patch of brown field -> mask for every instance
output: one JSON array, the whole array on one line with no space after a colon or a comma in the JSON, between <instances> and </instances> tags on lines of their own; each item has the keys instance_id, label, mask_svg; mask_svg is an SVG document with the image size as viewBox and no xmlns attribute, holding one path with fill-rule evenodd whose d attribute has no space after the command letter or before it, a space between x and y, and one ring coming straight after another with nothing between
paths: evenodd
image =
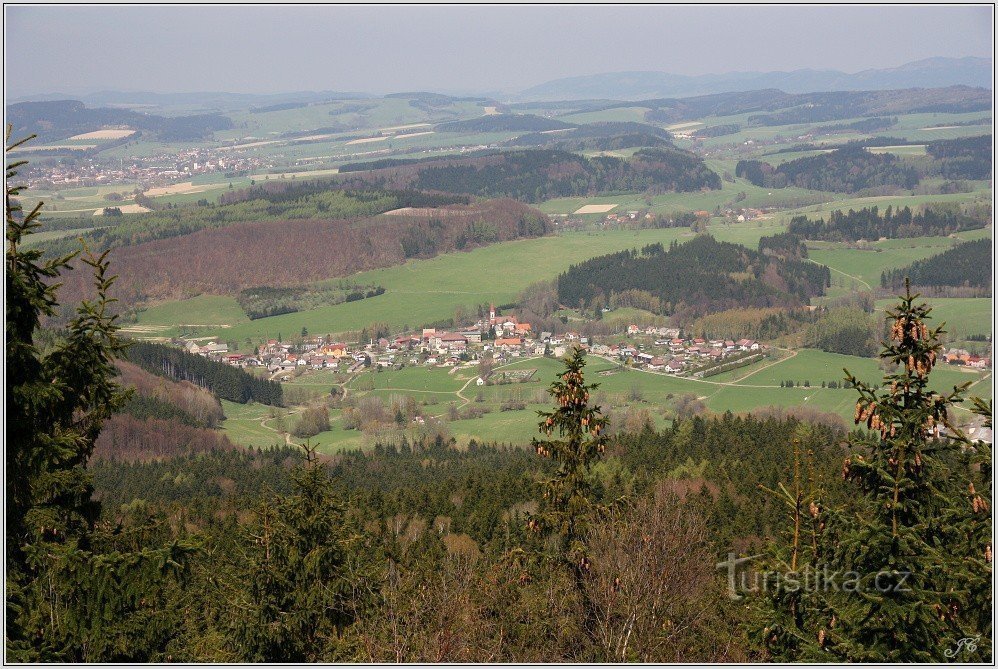
<instances>
[{"instance_id":1,"label":"patch of brown field","mask_svg":"<svg viewBox=\"0 0 998 669\"><path fill-rule=\"evenodd\" d=\"M617 204L590 204L588 205L584 205L575 211L574 214L595 214L608 212L620 205Z\"/></svg>"},{"instance_id":2,"label":"patch of brown field","mask_svg":"<svg viewBox=\"0 0 998 669\"><path fill-rule=\"evenodd\" d=\"M137 204L130 204L126 205L116 206L123 214L134 213L142 213L152 211L149 209ZM98 216L104 214L105 208L100 208L95 211L93 215Z\"/></svg>"},{"instance_id":3,"label":"patch of brown field","mask_svg":"<svg viewBox=\"0 0 998 669\"><path fill-rule=\"evenodd\" d=\"M53 145L37 146L21 146L13 151L34 152L52 150L61 150L65 149L70 150L86 150L94 148L98 145L95 144L79 145L51 144Z\"/></svg>"},{"instance_id":4,"label":"patch of brown field","mask_svg":"<svg viewBox=\"0 0 998 669\"><path fill-rule=\"evenodd\" d=\"M381 128L379 132L389 132L410 129L420 127L426 127L432 125L429 123L416 123L412 124Z\"/></svg>"},{"instance_id":5,"label":"patch of brown field","mask_svg":"<svg viewBox=\"0 0 998 669\"><path fill-rule=\"evenodd\" d=\"M376 142L388 140L389 136L379 136L375 137L357 139L346 142L346 145L352 145Z\"/></svg>"},{"instance_id":6,"label":"patch of brown field","mask_svg":"<svg viewBox=\"0 0 998 669\"><path fill-rule=\"evenodd\" d=\"M146 190L144 194L149 197L156 197L168 195L199 193L212 189L211 185L201 185L195 186L192 182L188 181L164 187L157 187Z\"/></svg>"},{"instance_id":7,"label":"patch of brown field","mask_svg":"<svg viewBox=\"0 0 998 669\"><path fill-rule=\"evenodd\" d=\"M79 134L68 138L71 140L91 140L114 139L119 139L130 136L137 131L129 129L103 129L95 131Z\"/></svg>"}]
</instances>

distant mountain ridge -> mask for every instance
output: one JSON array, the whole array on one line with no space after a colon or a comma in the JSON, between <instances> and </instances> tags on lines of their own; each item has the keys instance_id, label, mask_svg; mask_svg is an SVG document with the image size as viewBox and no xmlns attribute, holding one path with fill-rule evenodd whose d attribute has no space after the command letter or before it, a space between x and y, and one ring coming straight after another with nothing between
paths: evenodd
<instances>
[{"instance_id":1,"label":"distant mountain ridge","mask_svg":"<svg viewBox=\"0 0 998 669\"><path fill-rule=\"evenodd\" d=\"M214 92L161 93L146 91L127 92L106 90L80 95L71 95L58 93L27 95L8 100L8 104L24 102L59 101L71 99L80 101L90 107L154 107L172 105L181 105L215 111L230 111L256 106L295 102L314 103L372 97L362 93L330 91L307 91L269 94Z\"/></svg>"},{"instance_id":2,"label":"distant mountain ridge","mask_svg":"<svg viewBox=\"0 0 998 669\"><path fill-rule=\"evenodd\" d=\"M761 89L777 89L789 93L898 89L903 88L933 88L957 85L992 88L992 59L975 57L957 58L938 57L920 60L894 68L870 69L850 74L841 71L804 69L791 71L765 72L739 72L690 76L650 71L605 73L557 79L527 89L512 97L518 101L534 101L616 99L624 100L663 97L682 97Z\"/></svg>"}]
</instances>

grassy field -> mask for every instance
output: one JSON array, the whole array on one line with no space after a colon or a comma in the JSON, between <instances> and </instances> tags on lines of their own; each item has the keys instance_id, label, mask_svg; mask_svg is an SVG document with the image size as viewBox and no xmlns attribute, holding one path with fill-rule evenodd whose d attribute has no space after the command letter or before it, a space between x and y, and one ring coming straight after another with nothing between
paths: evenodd
<instances>
[{"instance_id":1,"label":"grassy field","mask_svg":"<svg viewBox=\"0 0 998 669\"><path fill-rule=\"evenodd\" d=\"M631 369L595 356L589 358L586 370L587 380L601 384L593 398L607 410L646 409L658 427L663 427L671 416L673 403L680 395L696 395L711 412L750 412L765 407L807 407L851 419L857 395L854 390L821 388L822 381L842 381L845 367L863 381L879 384L883 374L875 360L802 349L775 362L771 359L747 369L747 376L732 382L730 373L703 380L689 379ZM537 411L549 408L550 400L545 390L563 369L562 361L550 358L525 358L498 369L535 369L528 382L478 387L470 381L478 376L474 365L459 368L454 374L443 368L409 367L398 370L362 372L345 384L351 397L380 397L386 404L399 395L411 397L421 405L423 416L446 417L450 405L488 408L481 418L447 421L446 431L461 443L476 440L526 444L536 433ZM280 419L272 417L271 407L222 402L227 418L222 427L232 441L251 446L266 446L282 442ZM331 410L331 429L310 439L324 453L374 446L376 436L343 428L340 410ZM934 369L932 387L942 391L967 381L975 382L969 394L991 397L991 374L942 365ZM310 388L321 394L347 379L346 375L311 371L285 384L286 388ZM503 402L513 399L526 403L523 409L502 411ZM418 438L418 425L403 429L410 439ZM801 386L780 388L781 381L801 382ZM293 416L283 421L285 428L293 424Z\"/></svg>"},{"instance_id":2,"label":"grassy field","mask_svg":"<svg viewBox=\"0 0 998 669\"><path fill-rule=\"evenodd\" d=\"M225 400L221 400L226 419L222 422L222 429L225 435L235 443L246 446L263 448L283 444L284 437L272 429L266 427L262 424L269 419L272 408L268 406L259 404L240 404Z\"/></svg>"},{"instance_id":3,"label":"grassy field","mask_svg":"<svg viewBox=\"0 0 998 669\"><path fill-rule=\"evenodd\" d=\"M603 122L645 122L645 113L649 108L636 106L634 107L618 107L610 109L592 112L575 113L566 115L559 117L559 120L569 123L576 123L581 124Z\"/></svg>"},{"instance_id":4,"label":"grassy field","mask_svg":"<svg viewBox=\"0 0 998 669\"><path fill-rule=\"evenodd\" d=\"M993 334L993 300L989 298L923 298L932 307L931 318L931 324L939 325L945 322L949 339L954 340L960 339L970 335ZM876 306L879 311L892 307L897 300L877 300Z\"/></svg>"},{"instance_id":5,"label":"grassy field","mask_svg":"<svg viewBox=\"0 0 998 669\"><path fill-rule=\"evenodd\" d=\"M662 214L703 210L711 211L720 206L765 208L770 207L800 207L833 200L840 195L798 188L768 189L757 186L737 177L733 182L722 180L722 189L701 192L681 193L669 193L648 198L640 193L613 196L557 198L542 203L537 207L546 213L561 214L571 214L584 205L595 204L619 204L614 213L621 213L631 210L645 210ZM720 175L725 172L734 175L736 161L708 160L707 165ZM604 213L590 216L596 220L604 218ZM745 195L743 199L737 200L741 193Z\"/></svg>"},{"instance_id":6,"label":"grassy field","mask_svg":"<svg viewBox=\"0 0 998 669\"><path fill-rule=\"evenodd\" d=\"M208 296L150 307L139 315L138 325L162 328L163 337L177 333L179 323L226 327L203 327L199 333L242 342L246 338L267 338L296 333L304 326L312 333L333 333L359 330L375 322L385 322L394 328L411 327L452 317L457 306L470 308L493 301L498 304L513 300L522 289L536 281L553 279L572 264L595 256L657 242L692 239L692 233L685 228L640 231L620 230L581 233L573 232L533 239L512 241L426 260L413 260L403 265L360 273L350 278L360 283L385 286L386 293L378 297L296 313L249 321L232 298ZM756 245L760 236L774 233L774 228L753 224L719 226L712 232L720 239Z\"/></svg>"},{"instance_id":7,"label":"grassy field","mask_svg":"<svg viewBox=\"0 0 998 669\"><path fill-rule=\"evenodd\" d=\"M213 327L217 336L230 336L223 328L244 323L251 323L234 297L207 295L202 295L190 299L166 303L147 309L139 314L137 323L133 325L125 324L124 329L159 331L168 336L178 334L180 329L185 326L198 327Z\"/></svg>"},{"instance_id":8,"label":"grassy field","mask_svg":"<svg viewBox=\"0 0 998 669\"><path fill-rule=\"evenodd\" d=\"M882 272L906 266L915 261L934 256L963 241L991 237L991 228L958 233L950 237L924 237L886 240L869 244L867 248L847 248L840 244L821 242L808 243L810 259L833 269L833 284L841 284L847 288L868 290L879 286Z\"/></svg>"}]
</instances>

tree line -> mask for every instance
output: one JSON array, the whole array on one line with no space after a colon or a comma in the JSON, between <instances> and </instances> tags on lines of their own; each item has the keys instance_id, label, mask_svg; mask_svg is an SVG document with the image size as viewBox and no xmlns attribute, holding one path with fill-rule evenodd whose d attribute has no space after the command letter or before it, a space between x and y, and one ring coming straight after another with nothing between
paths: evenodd
<instances>
[{"instance_id":1,"label":"tree line","mask_svg":"<svg viewBox=\"0 0 998 669\"><path fill-rule=\"evenodd\" d=\"M609 303L612 296L637 290L655 299L640 307L661 314L681 313L695 317L716 311L742 306L761 307L794 307L806 304L811 296L822 294L831 280L828 268L817 264L765 255L735 244L717 241L708 234L681 245L673 241L668 250L651 248L640 254L632 250L597 257L571 267L557 278L558 299L562 304L574 306Z\"/></svg>"},{"instance_id":2,"label":"tree line","mask_svg":"<svg viewBox=\"0 0 998 669\"><path fill-rule=\"evenodd\" d=\"M673 147L659 147L639 150L630 158L597 157L589 158L568 152L544 149L507 151L471 157L446 157L393 163L393 169L375 169L339 177L340 182L346 187L414 188L422 190L470 194L482 197L509 197L528 202L538 202L555 197L588 196L611 192L636 191L658 188L668 191L695 191L703 188L720 189L720 178L692 153Z\"/></svg>"},{"instance_id":3,"label":"tree line","mask_svg":"<svg viewBox=\"0 0 998 669\"><path fill-rule=\"evenodd\" d=\"M990 207L966 212L959 207L936 204L926 206L914 211L907 206L895 210L891 205L881 214L877 206L855 210L842 211L836 210L830 213L827 220L823 218L811 219L804 215L792 217L786 233L810 240L839 241L877 240L881 238L903 238L925 236L946 236L958 231L980 229L990 222Z\"/></svg>"},{"instance_id":4,"label":"tree line","mask_svg":"<svg viewBox=\"0 0 998 669\"><path fill-rule=\"evenodd\" d=\"M125 354L130 362L153 374L176 380L187 381L209 390L220 398L239 403L252 401L281 407L283 403L281 384L254 376L243 369L209 359L172 346L150 342L134 341L128 347Z\"/></svg>"},{"instance_id":5,"label":"tree line","mask_svg":"<svg viewBox=\"0 0 998 669\"><path fill-rule=\"evenodd\" d=\"M743 177L755 185L768 188L784 188L790 186L815 190L852 193L864 189L887 187L910 190L919 182L920 176L915 168L899 160L891 154L873 154L860 146L837 149L828 153L804 157L782 163L775 167L766 162L755 160L741 160L736 165L736 176Z\"/></svg>"},{"instance_id":6,"label":"tree line","mask_svg":"<svg viewBox=\"0 0 998 669\"><path fill-rule=\"evenodd\" d=\"M990 295L993 262L992 239L981 239L961 243L941 253L922 260L916 261L906 267L884 271L881 276L881 286L895 291L904 286L905 279L909 277L912 284L920 286L943 286L987 288Z\"/></svg>"}]
</instances>

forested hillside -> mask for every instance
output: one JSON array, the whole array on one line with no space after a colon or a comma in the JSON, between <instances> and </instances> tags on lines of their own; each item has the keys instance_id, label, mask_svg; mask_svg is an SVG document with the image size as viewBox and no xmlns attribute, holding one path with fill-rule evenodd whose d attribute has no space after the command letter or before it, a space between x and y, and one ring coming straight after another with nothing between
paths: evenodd
<instances>
[{"instance_id":1,"label":"forested hillside","mask_svg":"<svg viewBox=\"0 0 998 669\"><path fill-rule=\"evenodd\" d=\"M750 114L749 122L756 126L769 126L790 123L813 123L861 117L892 115L907 113L947 112L958 113L991 110L990 92L986 89L963 86L951 86L944 88L913 88L894 90L845 91L804 93L787 93L775 88L677 98L653 99L607 103L596 103L586 111L637 106L649 108L645 118L650 122L671 123L711 116Z\"/></svg>"},{"instance_id":2,"label":"forested hillside","mask_svg":"<svg viewBox=\"0 0 998 669\"><path fill-rule=\"evenodd\" d=\"M588 305L597 310L608 303L612 295L628 296L635 306L654 312L692 318L716 311L738 307L795 307L808 303L810 297L823 294L830 280L828 268L817 264L765 255L735 244L717 241L709 235L702 235L682 245L674 242L667 251L660 246L647 248L640 253L632 250L598 257L574 266L558 277L558 299L563 304L573 306Z\"/></svg>"},{"instance_id":3,"label":"forested hillside","mask_svg":"<svg viewBox=\"0 0 998 669\"><path fill-rule=\"evenodd\" d=\"M982 288L993 289L993 256L991 239L981 239L959 244L944 252L924 260L916 261L908 266L884 272L881 278L882 287L895 291L903 287L906 276L914 285L930 287L941 286Z\"/></svg>"},{"instance_id":4,"label":"forested hillside","mask_svg":"<svg viewBox=\"0 0 998 669\"><path fill-rule=\"evenodd\" d=\"M633 122L603 122L587 124L557 132L538 132L521 135L506 143L511 146L532 147L542 147L563 151L606 151L637 147L655 147L671 145L671 136L667 131L649 124Z\"/></svg>"},{"instance_id":5,"label":"forested hillside","mask_svg":"<svg viewBox=\"0 0 998 669\"><path fill-rule=\"evenodd\" d=\"M7 118L17 136L24 136L35 133L44 141L62 139L107 125L114 126L126 125L134 129L148 131L155 134L161 141L186 141L210 138L214 131L232 128L233 124L230 118L221 114L204 114L184 116L165 117L116 108L88 108L81 102L73 100L14 103L7 107Z\"/></svg>"},{"instance_id":6,"label":"forested hillside","mask_svg":"<svg viewBox=\"0 0 998 669\"><path fill-rule=\"evenodd\" d=\"M111 254L120 280L115 293L126 305L161 298L181 298L201 294L235 294L249 287L299 286L312 281L345 276L358 271L400 264L409 258L424 257L520 238L546 235L549 222L542 213L513 200L492 201L345 220L283 220L242 223L115 248ZM75 300L89 293L85 273L81 270L67 274L64 291L67 300Z\"/></svg>"},{"instance_id":7,"label":"forested hillside","mask_svg":"<svg viewBox=\"0 0 998 669\"><path fill-rule=\"evenodd\" d=\"M216 428L225 417L220 402L210 389L187 380L174 380L175 376L163 376L162 371L154 373L126 360L117 360L116 365L119 371L121 384L135 390L121 411L137 418L159 418L176 421L192 427ZM136 356L154 359L151 355L145 356L137 349ZM150 368L153 364L146 362L145 367Z\"/></svg>"},{"instance_id":8,"label":"forested hillside","mask_svg":"<svg viewBox=\"0 0 998 669\"><path fill-rule=\"evenodd\" d=\"M519 131L537 132L567 129L576 127L575 125L556 120L529 114L492 114L473 119L438 124L435 128L437 132L472 133L521 132Z\"/></svg>"},{"instance_id":9,"label":"forested hillside","mask_svg":"<svg viewBox=\"0 0 998 669\"><path fill-rule=\"evenodd\" d=\"M743 177L755 185L770 188L784 188L790 186L818 190L850 193L869 188L886 187L910 189L919 182L919 174L915 169L890 154L873 154L859 146L839 149L828 153L800 158L782 163L775 168L768 163L756 160L742 160L736 166L736 176Z\"/></svg>"},{"instance_id":10,"label":"forested hillside","mask_svg":"<svg viewBox=\"0 0 998 669\"><path fill-rule=\"evenodd\" d=\"M567 152L551 150L511 151L468 158L444 158L405 162L360 173L361 165L350 166L351 175L339 178L345 188L362 188L372 186L391 189L410 188L451 193L463 193L487 197L509 197L529 202L536 202L554 197L593 195L616 191L643 191L651 188L663 191L691 191L720 188L720 177L709 169L700 158L687 151L670 147L641 149L628 159L605 157L588 158Z\"/></svg>"},{"instance_id":11,"label":"forested hillside","mask_svg":"<svg viewBox=\"0 0 998 669\"><path fill-rule=\"evenodd\" d=\"M938 141L929 143L926 148L927 152L934 159L932 165L933 172L947 179L991 179L993 164L992 153L992 135L981 135L983 136Z\"/></svg>"},{"instance_id":12,"label":"forested hillside","mask_svg":"<svg viewBox=\"0 0 998 669\"><path fill-rule=\"evenodd\" d=\"M959 207L925 206L921 210L913 211L909 206L896 210L889 206L881 215L877 206L844 212L840 210L832 211L828 218L810 219L804 215L792 218L787 229L788 233L805 239L829 241L847 241L888 239L927 236L944 236L960 231L978 229L990 224L990 206L977 207L963 211Z\"/></svg>"},{"instance_id":13,"label":"forested hillside","mask_svg":"<svg viewBox=\"0 0 998 669\"><path fill-rule=\"evenodd\" d=\"M134 214L110 224L104 217L64 218L45 224L55 229L80 229L100 225L105 227L84 233L82 237L90 249L97 251L190 234L199 230L221 228L249 222L348 219L369 216L404 207L437 207L452 204L469 204L469 198L455 195L426 194L414 191L392 192L374 189L355 191L337 189L326 181L275 180L262 182L248 188L230 191L221 195L218 204L203 202L192 206L165 208L148 213ZM46 243L44 247L53 253L67 253L76 247L77 239L69 238ZM155 206L147 197L143 202Z\"/></svg>"},{"instance_id":14,"label":"forested hillside","mask_svg":"<svg viewBox=\"0 0 998 669\"><path fill-rule=\"evenodd\" d=\"M243 369L207 359L172 346L148 342L133 342L127 349L127 360L148 372L171 379L187 381L199 387L208 389L220 398L240 403L251 401L278 406L283 404L281 384L254 376Z\"/></svg>"}]
</instances>

